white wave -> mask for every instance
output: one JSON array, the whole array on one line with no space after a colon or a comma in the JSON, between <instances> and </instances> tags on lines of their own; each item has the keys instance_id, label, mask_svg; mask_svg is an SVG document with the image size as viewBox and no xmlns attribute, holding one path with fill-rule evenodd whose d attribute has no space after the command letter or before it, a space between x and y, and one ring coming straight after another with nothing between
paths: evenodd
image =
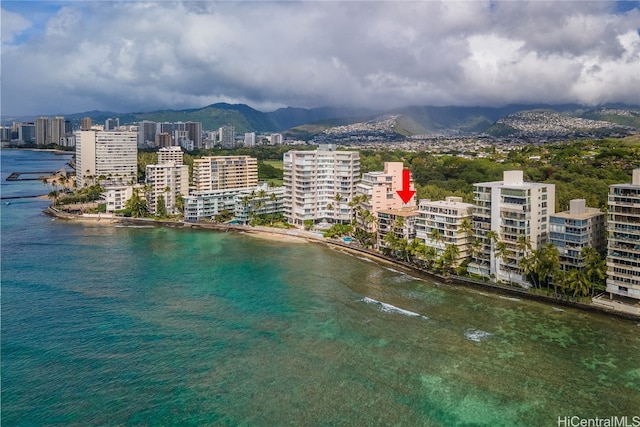
<instances>
[{"instance_id":1,"label":"white wave","mask_svg":"<svg viewBox=\"0 0 640 427\"><path fill-rule=\"evenodd\" d=\"M402 272L397 270L390 267L383 267L386 269L393 272L400 274L406 274Z\"/></svg>"},{"instance_id":2,"label":"white wave","mask_svg":"<svg viewBox=\"0 0 640 427\"><path fill-rule=\"evenodd\" d=\"M476 329L467 329L464 334L466 338L470 340L475 342L479 342L492 336L494 334L492 334L488 332Z\"/></svg>"},{"instance_id":3,"label":"white wave","mask_svg":"<svg viewBox=\"0 0 640 427\"><path fill-rule=\"evenodd\" d=\"M419 317L423 319L428 319L428 317L408 310L402 309L393 305L382 302L368 297L365 297L360 300L367 303L379 305L382 312L389 313L395 313L404 315L412 317Z\"/></svg>"},{"instance_id":4,"label":"white wave","mask_svg":"<svg viewBox=\"0 0 640 427\"><path fill-rule=\"evenodd\" d=\"M375 262L369 258L365 257L360 257L359 256L356 258L369 262L373 262L371 263Z\"/></svg>"},{"instance_id":5,"label":"white wave","mask_svg":"<svg viewBox=\"0 0 640 427\"><path fill-rule=\"evenodd\" d=\"M520 301L520 299L519 298L509 297L499 296L500 299L503 299L511 301Z\"/></svg>"},{"instance_id":6,"label":"white wave","mask_svg":"<svg viewBox=\"0 0 640 427\"><path fill-rule=\"evenodd\" d=\"M564 310L559 308L553 307L551 308L555 311L562 312L564 312Z\"/></svg>"}]
</instances>

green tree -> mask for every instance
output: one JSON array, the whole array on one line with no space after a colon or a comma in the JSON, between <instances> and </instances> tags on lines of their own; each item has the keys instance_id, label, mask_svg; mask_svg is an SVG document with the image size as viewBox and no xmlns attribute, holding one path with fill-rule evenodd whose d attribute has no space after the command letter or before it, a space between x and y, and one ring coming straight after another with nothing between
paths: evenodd
<instances>
[{"instance_id":1,"label":"green tree","mask_svg":"<svg viewBox=\"0 0 640 427\"><path fill-rule=\"evenodd\" d=\"M125 208L131 212L131 216L135 218L140 217L145 217L149 216L149 211L146 199L142 198L139 193L139 189L134 187L132 197L125 203Z\"/></svg>"},{"instance_id":2,"label":"green tree","mask_svg":"<svg viewBox=\"0 0 640 427\"><path fill-rule=\"evenodd\" d=\"M456 264L460 253L458 246L453 244L446 245L446 247L442 255L441 260L444 272L450 274L453 268Z\"/></svg>"},{"instance_id":3,"label":"green tree","mask_svg":"<svg viewBox=\"0 0 640 427\"><path fill-rule=\"evenodd\" d=\"M607 268L605 261L595 249L591 247L586 247L582 249L581 254L580 254L584 261L585 265L584 272L589 282L589 286L591 290L591 296L594 296L596 291L601 291L605 289L605 281Z\"/></svg>"},{"instance_id":4,"label":"green tree","mask_svg":"<svg viewBox=\"0 0 640 427\"><path fill-rule=\"evenodd\" d=\"M156 204L156 216L161 217L159 218L164 218L167 216L167 212L165 198L162 194L158 196Z\"/></svg>"},{"instance_id":5,"label":"green tree","mask_svg":"<svg viewBox=\"0 0 640 427\"><path fill-rule=\"evenodd\" d=\"M497 232L493 230L488 231L485 236L489 240L490 248L490 273L493 279L496 280L497 268L496 264L495 245L498 240L499 236Z\"/></svg>"},{"instance_id":6,"label":"green tree","mask_svg":"<svg viewBox=\"0 0 640 427\"><path fill-rule=\"evenodd\" d=\"M177 194L179 195L176 195L175 205L180 214L184 214L184 210L185 204L184 198L182 194Z\"/></svg>"}]
</instances>

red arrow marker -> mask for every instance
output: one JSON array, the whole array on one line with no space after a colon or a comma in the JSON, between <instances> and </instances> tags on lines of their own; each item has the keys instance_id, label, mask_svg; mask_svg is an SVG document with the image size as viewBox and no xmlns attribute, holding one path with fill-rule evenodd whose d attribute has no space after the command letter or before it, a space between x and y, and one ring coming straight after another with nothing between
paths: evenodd
<instances>
[{"instance_id":1,"label":"red arrow marker","mask_svg":"<svg viewBox=\"0 0 640 427\"><path fill-rule=\"evenodd\" d=\"M404 204L407 204L415 193L415 190L410 190L410 173L409 169L403 169L402 190L397 190L398 194L403 201Z\"/></svg>"}]
</instances>

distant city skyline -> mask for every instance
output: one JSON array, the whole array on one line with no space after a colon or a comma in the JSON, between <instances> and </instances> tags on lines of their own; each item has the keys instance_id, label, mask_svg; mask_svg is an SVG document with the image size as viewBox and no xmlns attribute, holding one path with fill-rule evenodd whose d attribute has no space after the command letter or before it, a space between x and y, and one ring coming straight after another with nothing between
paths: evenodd
<instances>
[{"instance_id":1,"label":"distant city skyline","mask_svg":"<svg viewBox=\"0 0 640 427\"><path fill-rule=\"evenodd\" d=\"M640 2L548 1L482 1L448 2L424 1L253 2L31 1L2 1L1 8L2 49L1 116L57 115L99 110L122 113L171 109L198 108L218 102L242 103L265 112L288 106L309 108L335 106L381 109L413 105L499 106L516 103L575 103L594 106L606 103L640 104Z\"/></svg>"}]
</instances>

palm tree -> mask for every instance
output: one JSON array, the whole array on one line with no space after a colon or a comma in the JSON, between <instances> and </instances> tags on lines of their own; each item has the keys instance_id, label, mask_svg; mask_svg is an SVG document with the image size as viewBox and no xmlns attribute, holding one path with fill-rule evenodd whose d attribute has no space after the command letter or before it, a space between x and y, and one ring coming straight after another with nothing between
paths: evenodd
<instances>
[{"instance_id":1,"label":"palm tree","mask_svg":"<svg viewBox=\"0 0 640 427\"><path fill-rule=\"evenodd\" d=\"M495 279L497 274L497 268L495 258L495 252L494 245L498 240L499 236L497 232L493 230L491 230L485 234L486 238L489 240L490 246L490 272L491 276Z\"/></svg>"},{"instance_id":2,"label":"palm tree","mask_svg":"<svg viewBox=\"0 0 640 427\"><path fill-rule=\"evenodd\" d=\"M419 254L421 250L421 246L423 246L422 242L418 239L414 237L407 245L407 261L410 262L415 262L415 257Z\"/></svg>"},{"instance_id":3,"label":"palm tree","mask_svg":"<svg viewBox=\"0 0 640 427\"><path fill-rule=\"evenodd\" d=\"M595 249L591 247L586 247L582 249L581 254L580 254L585 263L584 272L590 283L591 292L591 296L594 296L596 288L599 290L604 290L604 280L606 276L606 263Z\"/></svg>"},{"instance_id":4,"label":"palm tree","mask_svg":"<svg viewBox=\"0 0 640 427\"><path fill-rule=\"evenodd\" d=\"M272 192L269 196L269 200L270 200L272 204L271 209L271 219L270 224L273 225L274 220L277 207L278 198L277 194Z\"/></svg>"},{"instance_id":5,"label":"palm tree","mask_svg":"<svg viewBox=\"0 0 640 427\"><path fill-rule=\"evenodd\" d=\"M403 238L404 236L405 219L401 216L397 216L393 223L392 228L394 233L396 233L399 237Z\"/></svg>"},{"instance_id":6,"label":"palm tree","mask_svg":"<svg viewBox=\"0 0 640 427\"><path fill-rule=\"evenodd\" d=\"M342 194L338 193L337 192L334 196L334 202L335 202L333 206L334 210L334 222L338 222L339 213L340 209L340 205L343 200Z\"/></svg>"},{"instance_id":7,"label":"palm tree","mask_svg":"<svg viewBox=\"0 0 640 427\"><path fill-rule=\"evenodd\" d=\"M458 246L453 244L446 245L446 247L441 257L443 268L445 272L450 273L452 268L456 263L460 252Z\"/></svg>"},{"instance_id":8,"label":"palm tree","mask_svg":"<svg viewBox=\"0 0 640 427\"><path fill-rule=\"evenodd\" d=\"M430 239L431 240L438 251L442 250L441 245L444 241L444 237L443 236L438 229L439 228L433 227L429 235Z\"/></svg>"},{"instance_id":9,"label":"palm tree","mask_svg":"<svg viewBox=\"0 0 640 427\"><path fill-rule=\"evenodd\" d=\"M175 206L179 213L182 214L184 213L184 196L180 193L176 195Z\"/></svg>"},{"instance_id":10,"label":"palm tree","mask_svg":"<svg viewBox=\"0 0 640 427\"><path fill-rule=\"evenodd\" d=\"M559 256L559 252L556 246L551 243L547 243L538 253L539 260L537 264L537 273L539 277L539 280L544 279L547 285L547 289L549 289L549 285L552 278L556 276L560 268Z\"/></svg>"},{"instance_id":11,"label":"palm tree","mask_svg":"<svg viewBox=\"0 0 640 427\"><path fill-rule=\"evenodd\" d=\"M502 263L506 264L506 261L508 253L508 249L506 243L502 241L497 241L495 244L495 255L496 261L501 259ZM507 269L509 273L509 282L511 282L510 271L508 268Z\"/></svg>"},{"instance_id":12,"label":"palm tree","mask_svg":"<svg viewBox=\"0 0 640 427\"><path fill-rule=\"evenodd\" d=\"M472 257L476 257L480 252L482 247L482 243L479 239L475 239L471 242L470 249L471 255Z\"/></svg>"},{"instance_id":13,"label":"palm tree","mask_svg":"<svg viewBox=\"0 0 640 427\"><path fill-rule=\"evenodd\" d=\"M461 223L458 229L458 232L462 233L466 233L467 239L473 238L475 234L475 230L472 222L469 218L465 218Z\"/></svg>"},{"instance_id":14,"label":"palm tree","mask_svg":"<svg viewBox=\"0 0 640 427\"><path fill-rule=\"evenodd\" d=\"M539 256L539 250L534 250L527 255L521 258L519 262L519 266L523 272L525 279L530 278L535 288L539 287L539 285L537 273Z\"/></svg>"},{"instance_id":15,"label":"palm tree","mask_svg":"<svg viewBox=\"0 0 640 427\"><path fill-rule=\"evenodd\" d=\"M576 269L572 269L567 273L568 279L568 286L570 290L573 290L573 295L574 297L580 294L584 296L588 295L590 290L589 281L586 276L584 272Z\"/></svg>"},{"instance_id":16,"label":"palm tree","mask_svg":"<svg viewBox=\"0 0 640 427\"><path fill-rule=\"evenodd\" d=\"M432 246L422 245L420 253L421 258L425 261L425 268L432 269L437 256L437 252L436 248Z\"/></svg>"},{"instance_id":17,"label":"palm tree","mask_svg":"<svg viewBox=\"0 0 640 427\"><path fill-rule=\"evenodd\" d=\"M56 205L58 201L58 197L60 193L58 190L53 190L48 193L48 197L52 199L53 200L53 204L54 206Z\"/></svg>"},{"instance_id":18,"label":"palm tree","mask_svg":"<svg viewBox=\"0 0 640 427\"><path fill-rule=\"evenodd\" d=\"M131 217L144 217L148 216L149 212L146 199L140 197L139 190L138 188L134 188L132 197L127 201L125 205L131 212Z\"/></svg>"}]
</instances>

